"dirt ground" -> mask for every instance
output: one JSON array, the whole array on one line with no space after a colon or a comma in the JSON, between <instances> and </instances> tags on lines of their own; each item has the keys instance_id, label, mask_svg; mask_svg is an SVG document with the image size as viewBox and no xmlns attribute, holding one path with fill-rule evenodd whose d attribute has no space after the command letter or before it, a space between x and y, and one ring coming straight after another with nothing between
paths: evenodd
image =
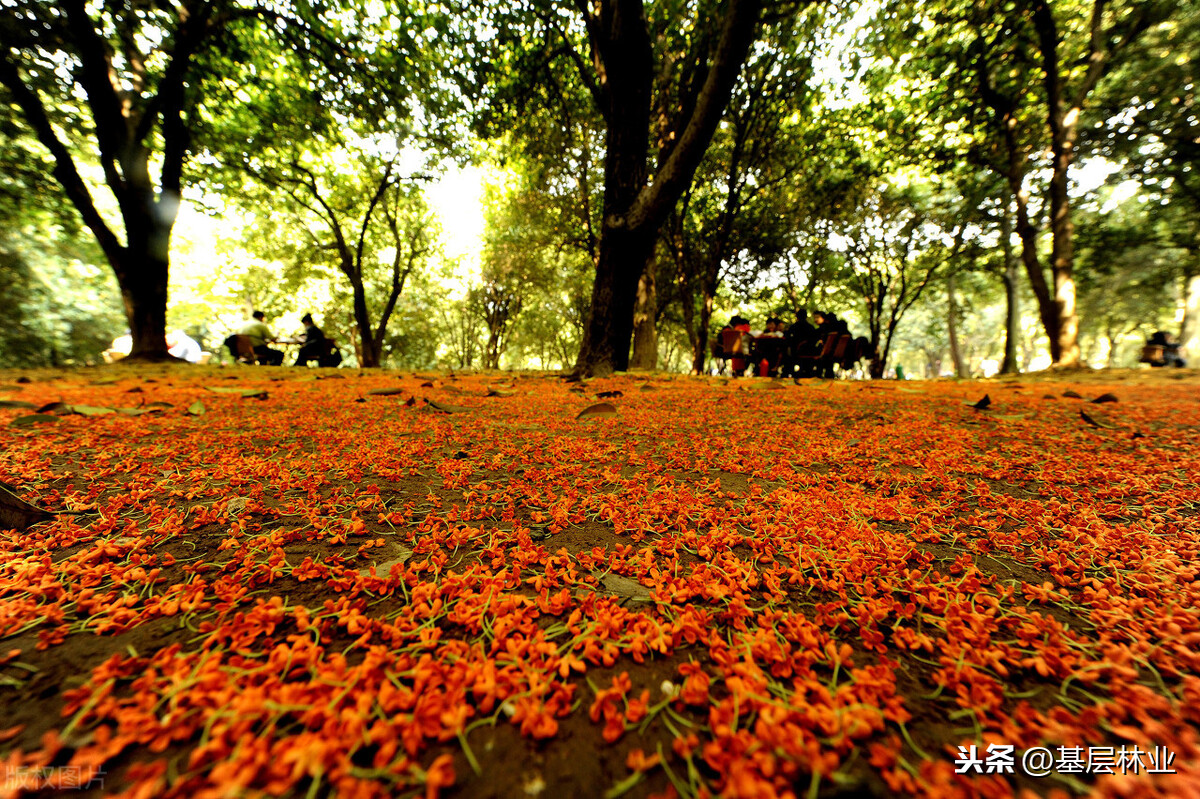
<instances>
[{"instance_id":1,"label":"dirt ground","mask_svg":"<svg viewBox=\"0 0 1200 799\"><path fill-rule=\"evenodd\" d=\"M1076 795L1200 796L1200 373L1189 370L1060 373L976 381L781 381L633 374L575 384L545 373L429 374L239 367L120 367L0 373L0 478L18 497L55 514L40 523L0 490L0 795L134 796L805 797Z\"/></svg>"}]
</instances>

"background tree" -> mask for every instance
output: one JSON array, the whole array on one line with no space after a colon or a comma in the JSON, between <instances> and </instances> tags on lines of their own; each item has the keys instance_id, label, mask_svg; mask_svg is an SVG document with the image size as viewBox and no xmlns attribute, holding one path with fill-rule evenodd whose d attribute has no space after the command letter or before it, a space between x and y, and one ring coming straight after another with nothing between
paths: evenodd
<instances>
[{"instance_id":1,"label":"background tree","mask_svg":"<svg viewBox=\"0 0 1200 799\"><path fill-rule=\"evenodd\" d=\"M272 159L270 166L258 167L257 158L248 159L247 170L271 190L265 202L272 206L273 225L279 225L278 214L287 215L283 237L290 239L293 256L302 264L332 263L348 284L356 335L355 350L362 367L380 367L388 325L409 277L427 264L436 251L437 225L420 191L407 176L397 174L395 158L386 159L359 154L358 158L343 166L296 151L291 159ZM280 247L279 236L267 238L272 247Z\"/></svg>"},{"instance_id":2,"label":"background tree","mask_svg":"<svg viewBox=\"0 0 1200 799\"><path fill-rule=\"evenodd\" d=\"M89 4L81 0L12 0L0 8L0 101L21 114L20 122L6 126L5 132L38 141L50 157L54 179L96 241L116 276L132 333L134 357L167 358L165 339L169 245L185 183L185 162L198 145L193 136L198 117L205 112L205 84L225 62L223 52L235 42L235 34L262 24L272 43L308 51L335 38L314 35L330 22L306 3L288 10L235 0L178 0L174 2ZM98 164L112 203L98 201L95 184L88 178L90 165ZM325 6L327 16L342 9Z\"/></svg>"},{"instance_id":3,"label":"background tree","mask_svg":"<svg viewBox=\"0 0 1200 799\"><path fill-rule=\"evenodd\" d=\"M807 221L792 202L804 183L813 180L814 116L815 97L809 86L819 15L800 15L767 27L737 81L724 118L693 180L667 219L663 235L681 305L683 321L691 343L693 371L704 372L714 303L722 274L735 263L752 264L755 271L767 270L784 255L786 238Z\"/></svg>"},{"instance_id":4,"label":"background tree","mask_svg":"<svg viewBox=\"0 0 1200 799\"><path fill-rule=\"evenodd\" d=\"M653 252L660 225L688 184L718 124L739 71L758 29L760 0L733 0L721 6L705 2L694 8L659 3L649 15L640 0L599 0L595 5L535 3L493 12L491 26L499 53L491 60L507 69L515 60L527 68L497 93L498 101L520 95L524 85L541 80L545 70L571 69L587 92L604 124L604 195L589 318L576 366L578 371L600 373L627 368L638 282ZM654 102L656 64L672 56L690 78L678 80L674 102ZM665 136L670 145L657 170L651 175L649 153L659 136ZM668 126L653 124L652 108L671 108L678 114Z\"/></svg>"},{"instance_id":5,"label":"background tree","mask_svg":"<svg viewBox=\"0 0 1200 799\"><path fill-rule=\"evenodd\" d=\"M877 379L883 376L897 328L903 316L920 298L946 263L958 254L961 244L962 228L955 228L952 233L936 224L931 214L932 202L926 187L916 186L903 189L879 183L862 201L847 224L839 233L844 246L842 257L845 265L843 284L861 301L875 355L869 366L870 376Z\"/></svg>"},{"instance_id":6,"label":"background tree","mask_svg":"<svg viewBox=\"0 0 1200 799\"><path fill-rule=\"evenodd\" d=\"M965 147L971 146L971 136L986 143L992 154L988 162L1007 182L1015 203L1015 227L1022 244L1022 259L1037 301L1054 363L1074 366L1079 360L1074 263L1074 231L1068 172L1076 160L1082 116L1096 88L1144 32L1163 21L1171 6L1157 3L1061 0L1037 0L1017 7L1001 3L920 5L901 0L886 5L873 26L906 79L895 90L910 93L915 89L926 92L922 104L929 110L928 121L944 130L962 130L971 135L960 137ZM1048 173L1041 205L1050 234L1049 277L1038 247L1038 229L1030 205L1030 185L1041 167Z\"/></svg>"}]
</instances>

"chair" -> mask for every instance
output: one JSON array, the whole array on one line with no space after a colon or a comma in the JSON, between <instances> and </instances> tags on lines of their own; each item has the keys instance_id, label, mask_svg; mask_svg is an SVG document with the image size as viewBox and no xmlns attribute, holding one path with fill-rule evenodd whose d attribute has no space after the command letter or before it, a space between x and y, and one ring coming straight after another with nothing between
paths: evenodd
<instances>
[{"instance_id":1,"label":"chair","mask_svg":"<svg viewBox=\"0 0 1200 799\"><path fill-rule=\"evenodd\" d=\"M246 363L252 365L257 363L257 358L252 345L250 338L244 335L234 334L226 338L224 343L236 362Z\"/></svg>"},{"instance_id":2,"label":"chair","mask_svg":"<svg viewBox=\"0 0 1200 799\"><path fill-rule=\"evenodd\" d=\"M841 334L838 337L833 350L830 356L833 361L837 363L843 362L850 351L850 346L854 337L848 334Z\"/></svg>"},{"instance_id":3,"label":"chair","mask_svg":"<svg viewBox=\"0 0 1200 799\"><path fill-rule=\"evenodd\" d=\"M342 356L338 348L334 339L326 338L323 342L321 353L318 359L318 366L329 368L337 367L342 362Z\"/></svg>"},{"instance_id":4,"label":"chair","mask_svg":"<svg viewBox=\"0 0 1200 799\"><path fill-rule=\"evenodd\" d=\"M723 375L727 366L727 359L723 348L719 338L714 338L710 341L709 348L710 354L713 359L718 375Z\"/></svg>"},{"instance_id":5,"label":"chair","mask_svg":"<svg viewBox=\"0 0 1200 799\"><path fill-rule=\"evenodd\" d=\"M833 370L834 356L840 338L840 334L836 332L831 332L827 336L820 352L816 358L816 363L818 376L823 378L830 379L834 378Z\"/></svg>"},{"instance_id":6,"label":"chair","mask_svg":"<svg viewBox=\"0 0 1200 799\"><path fill-rule=\"evenodd\" d=\"M1139 362L1149 364L1153 366L1162 366L1166 364L1166 347L1159 345L1147 345L1143 347Z\"/></svg>"}]
</instances>

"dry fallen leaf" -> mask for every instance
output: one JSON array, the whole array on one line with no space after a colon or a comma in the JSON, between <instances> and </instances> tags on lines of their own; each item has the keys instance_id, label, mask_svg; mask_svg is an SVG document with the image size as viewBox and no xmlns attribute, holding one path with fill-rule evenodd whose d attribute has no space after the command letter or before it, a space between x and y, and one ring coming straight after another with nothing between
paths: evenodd
<instances>
[{"instance_id":1,"label":"dry fallen leaf","mask_svg":"<svg viewBox=\"0 0 1200 799\"><path fill-rule=\"evenodd\" d=\"M968 403L968 406L978 410L985 410L991 405L990 395L985 394L985 396L975 403Z\"/></svg>"},{"instance_id":2,"label":"dry fallen leaf","mask_svg":"<svg viewBox=\"0 0 1200 799\"><path fill-rule=\"evenodd\" d=\"M9 484L0 481L0 527L23 531L34 524L54 519L55 514L40 508L21 499L16 493L17 489Z\"/></svg>"},{"instance_id":3,"label":"dry fallen leaf","mask_svg":"<svg viewBox=\"0 0 1200 799\"><path fill-rule=\"evenodd\" d=\"M604 417L618 416L616 407L609 403L602 402L591 405L581 411L577 416L577 420Z\"/></svg>"}]
</instances>

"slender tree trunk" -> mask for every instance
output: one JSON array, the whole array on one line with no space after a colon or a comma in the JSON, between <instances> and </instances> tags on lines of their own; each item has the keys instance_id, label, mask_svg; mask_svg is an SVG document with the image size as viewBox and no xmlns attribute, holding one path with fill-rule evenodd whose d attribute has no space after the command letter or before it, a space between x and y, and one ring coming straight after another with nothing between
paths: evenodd
<instances>
[{"instance_id":1,"label":"slender tree trunk","mask_svg":"<svg viewBox=\"0 0 1200 799\"><path fill-rule=\"evenodd\" d=\"M656 273L656 265L653 257L646 266L638 283L637 300L634 312L633 353L630 366L637 369L653 370L657 368L658 356L658 333L656 325L657 298Z\"/></svg>"},{"instance_id":2,"label":"slender tree trunk","mask_svg":"<svg viewBox=\"0 0 1200 799\"><path fill-rule=\"evenodd\" d=\"M1000 372L1006 374L1016 374L1020 372L1018 347L1020 335L1020 319L1018 273L1011 242L1012 228L1007 206L1003 212L1001 233L1004 264L1003 278L1005 289L1006 305L1005 328L1005 353Z\"/></svg>"},{"instance_id":3,"label":"slender tree trunk","mask_svg":"<svg viewBox=\"0 0 1200 799\"><path fill-rule=\"evenodd\" d=\"M352 277L353 299L353 312L359 340L360 366L364 368L377 368L380 364L380 349L376 347L368 311L365 295L365 290L361 277L356 279Z\"/></svg>"},{"instance_id":4,"label":"slender tree trunk","mask_svg":"<svg viewBox=\"0 0 1200 799\"><path fill-rule=\"evenodd\" d=\"M969 371L963 357L958 338L958 310L955 292L955 277L952 271L947 277L947 320L950 350L955 370L956 378L965 379L970 376Z\"/></svg>"},{"instance_id":5,"label":"slender tree trunk","mask_svg":"<svg viewBox=\"0 0 1200 799\"><path fill-rule=\"evenodd\" d=\"M1068 170L1073 158L1073 144L1068 141L1057 145L1049 191L1052 241L1051 252L1051 267L1054 283L1054 309L1057 325L1055 333L1056 342L1052 343L1052 353L1056 350L1055 364L1065 366L1077 366L1081 360L1078 340L1079 324L1076 309L1076 290L1073 274L1074 244L1073 237L1074 230L1068 193Z\"/></svg>"},{"instance_id":6,"label":"slender tree trunk","mask_svg":"<svg viewBox=\"0 0 1200 799\"><path fill-rule=\"evenodd\" d=\"M715 295L706 281L702 290L700 315L697 327L697 350L693 355L693 367L697 374L703 374L705 370L706 359L709 353L708 348L709 335L712 325L712 318L715 302Z\"/></svg>"}]
</instances>

